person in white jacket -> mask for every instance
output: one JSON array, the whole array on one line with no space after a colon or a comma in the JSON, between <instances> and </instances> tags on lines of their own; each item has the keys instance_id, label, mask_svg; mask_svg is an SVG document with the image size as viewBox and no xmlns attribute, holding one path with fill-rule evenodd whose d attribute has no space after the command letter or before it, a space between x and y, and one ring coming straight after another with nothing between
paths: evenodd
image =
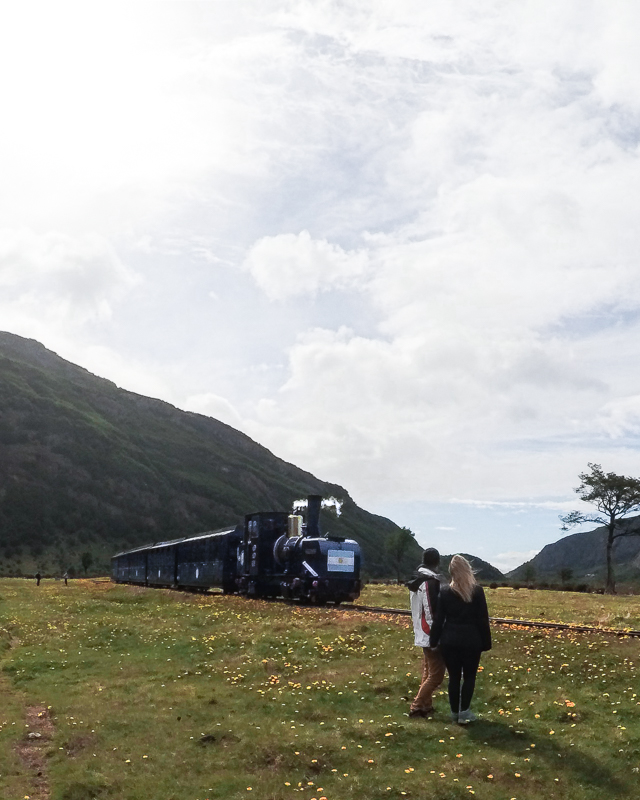
<instances>
[{"instance_id":1,"label":"person in white jacket","mask_svg":"<svg viewBox=\"0 0 640 800\"><path fill-rule=\"evenodd\" d=\"M440 561L440 553L434 548L427 548L423 555L423 563L418 569L414 578L406 584L410 590L410 598L415 644L423 649L423 668L420 688L410 707L409 717L429 717L434 713L433 694L443 681L445 672L445 663L438 648L431 648L429 638L435 614L440 588L440 577L437 572Z\"/></svg>"}]
</instances>

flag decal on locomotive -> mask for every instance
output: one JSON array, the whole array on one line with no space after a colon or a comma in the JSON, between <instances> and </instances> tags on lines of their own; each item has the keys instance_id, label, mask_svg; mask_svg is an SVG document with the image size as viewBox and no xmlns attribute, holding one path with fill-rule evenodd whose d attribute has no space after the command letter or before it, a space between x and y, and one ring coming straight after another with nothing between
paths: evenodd
<instances>
[{"instance_id":1,"label":"flag decal on locomotive","mask_svg":"<svg viewBox=\"0 0 640 800\"><path fill-rule=\"evenodd\" d=\"M328 550L327 571L354 572L355 562L353 551L332 550Z\"/></svg>"}]
</instances>

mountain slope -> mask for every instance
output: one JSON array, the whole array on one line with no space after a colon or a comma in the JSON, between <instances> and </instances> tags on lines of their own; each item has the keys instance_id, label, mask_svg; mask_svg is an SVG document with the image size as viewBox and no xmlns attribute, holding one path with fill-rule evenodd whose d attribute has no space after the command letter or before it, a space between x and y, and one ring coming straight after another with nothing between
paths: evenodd
<instances>
[{"instance_id":1,"label":"mountain slope","mask_svg":"<svg viewBox=\"0 0 640 800\"><path fill-rule=\"evenodd\" d=\"M363 547L367 572L373 576L386 576L385 537L399 529L393 522L360 509L342 487L324 482L277 457L242 433L216 420L180 410L164 402L137 395L64 360L34 341L0 332L0 574L34 570L55 571L79 564L81 552L91 552L96 567L106 569L110 555L119 549L225 526L256 510L288 509L296 499L315 493L344 500L341 517L323 510L321 530L356 538ZM407 552L407 571L420 559L421 550L417 544Z\"/></svg>"},{"instance_id":2,"label":"mountain slope","mask_svg":"<svg viewBox=\"0 0 640 800\"><path fill-rule=\"evenodd\" d=\"M583 580L598 582L604 578L605 570L605 552L606 530L601 527L588 532L572 534L544 547L534 558L509 573L508 577L512 579L523 580L532 575L537 579L559 581L561 569L570 569L572 573L572 581ZM631 535L618 538L613 547L614 570L618 580L635 582L640 581L640 535ZM640 517L632 517L622 521L624 527L633 531L640 530Z\"/></svg>"},{"instance_id":3,"label":"mountain slope","mask_svg":"<svg viewBox=\"0 0 640 800\"><path fill-rule=\"evenodd\" d=\"M484 583L505 581L505 576L502 572L492 565L476 556L465 553L459 553L470 562L474 571L477 580ZM453 555L446 555L441 557L440 571L444 573L449 571L449 565Z\"/></svg>"}]
</instances>

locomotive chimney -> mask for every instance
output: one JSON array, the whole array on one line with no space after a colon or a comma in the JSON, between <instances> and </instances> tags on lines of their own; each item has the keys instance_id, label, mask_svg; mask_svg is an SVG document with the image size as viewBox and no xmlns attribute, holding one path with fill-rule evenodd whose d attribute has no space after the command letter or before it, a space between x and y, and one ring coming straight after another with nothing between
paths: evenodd
<instances>
[{"instance_id":1,"label":"locomotive chimney","mask_svg":"<svg viewBox=\"0 0 640 800\"><path fill-rule=\"evenodd\" d=\"M314 538L320 537L319 519L322 500L322 495L309 495L308 498L306 536Z\"/></svg>"}]
</instances>

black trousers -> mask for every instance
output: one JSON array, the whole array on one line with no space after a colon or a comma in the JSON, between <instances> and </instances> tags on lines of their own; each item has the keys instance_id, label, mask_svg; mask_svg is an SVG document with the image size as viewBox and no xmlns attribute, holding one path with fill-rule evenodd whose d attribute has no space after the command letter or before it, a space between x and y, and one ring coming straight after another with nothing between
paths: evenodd
<instances>
[{"instance_id":1,"label":"black trousers","mask_svg":"<svg viewBox=\"0 0 640 800\"><path fill-rule=\"evenodd\" d=\"M452 714L469 709L475 686L476 676L482 651L470 648L450 647L441 646L442 653L449 676L448 694Z\"/></svg>"}]
</instances>

